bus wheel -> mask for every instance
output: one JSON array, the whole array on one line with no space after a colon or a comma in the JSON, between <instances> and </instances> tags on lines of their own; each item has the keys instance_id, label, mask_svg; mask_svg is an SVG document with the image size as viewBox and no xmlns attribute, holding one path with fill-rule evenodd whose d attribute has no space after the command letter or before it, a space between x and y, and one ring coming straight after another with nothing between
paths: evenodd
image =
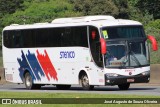
<instances>
[{"instance_id":1,"label":"bus wheel","mask_svg":"<svg viewBox=\"0 0 160 107\"><path fill-rule=\"evenodd\" d=\"M60 90L66 90L70 89L71 85L56 85L56 88Z\"/></svg>"},{"instance_id":2,"label":"bus wheel","mask_svg":"<svg viewBox=\"0 0 160 107\"><path fill-rule=\"evenodd\" d=\"M80 79L82 86L83 89L86 90L92 90L94 87L95 86L89 85L89 80L87 74L83 73L85 74L82 74Z\"/></svg>"},{"instance_id":3,"label":"bus wheel","mask_svg":"<svg viewBox=\"0 0 160 107\"><path fill-rule=\"evenodd\" d=\"M34 84L31 76L29 72L28 71L25 75L24 80L25 85L27 89L40 89L41 87L41 85L39 84Z\"/></svg>"},{"instance_id":4,"label":"bus wheel","mask_svg":"<svg viewBox=\"0 0 160 107\"><path fill-rule=\"evenodd\" d=\"M119 89L122 90L128 90L130 86L130 83L125 83L127 84L122 84L118 85Z\"/></svg>"}]
</instances>

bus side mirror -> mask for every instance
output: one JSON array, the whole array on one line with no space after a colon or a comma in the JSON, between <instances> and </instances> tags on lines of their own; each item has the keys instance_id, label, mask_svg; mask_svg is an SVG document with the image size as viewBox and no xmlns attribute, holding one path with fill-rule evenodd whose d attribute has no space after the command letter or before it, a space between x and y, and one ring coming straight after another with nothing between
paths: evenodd
<instances>
[{"instance_id":1,"label":"bus side mirror","mask_svg":"<svg viewBox=\"0 0 160 107\"><path fill-rule=\"evenodd\" d=\"M107 50L106 46L107 48L106 43L105 39L101 38L100 37L101 50L101 54L106 54Z\"/></svg>"},{"instance_id":2,"label":"bus side mirror","mask_svg":"<svg viewBox=\"0 0 160 107\"><path fill-rule=\"evenodd\" d=\"M151 41L152 45L152 49L153 51L157 51L158 49L158 45L156 40L154 36L148 35L148 37L147 38Z\"/></svg>"}]
</instances>

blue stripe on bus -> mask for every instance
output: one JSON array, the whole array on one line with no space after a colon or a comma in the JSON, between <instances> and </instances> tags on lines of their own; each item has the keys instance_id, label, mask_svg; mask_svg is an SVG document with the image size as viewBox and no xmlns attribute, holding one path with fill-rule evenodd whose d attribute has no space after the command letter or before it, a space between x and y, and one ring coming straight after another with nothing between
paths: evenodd
<instances>
[{"instance_id":1,"label":"blue stripe on bus","mask_svg":"<svg viewBox=\"0 0 160 107\"><path fill-rule=\"evenodd\" d=\"M28 61L32 69L34 71L34 73L37 79L39 80L41 80L41 76L45 76L44 72L43 71L34 53L30 53L30 51L28 50L28 55L26 54L26 57L28 59ZM39 74L41 74L39 75ZM40 75L42 75L40 76Z\"/></svg>"},{"instance_id":2,"label":"blue stripe on bus","mask_svg":"<svg viewBox=\"0 0 160 107\"><path fill-rule=\"evenodd\" d=\"M30 73L32 77L33 80L37 79L34 77L36 76L34 76L32 71L27 61L23 51L20 52L22 53L21 58L17 58L18 64L19 62L20 68L17 70L19 70L19 74L22 81L23 81L23 77L24 79L23 75L25 70L27 69Z\"/></svg>"}]
</instances>

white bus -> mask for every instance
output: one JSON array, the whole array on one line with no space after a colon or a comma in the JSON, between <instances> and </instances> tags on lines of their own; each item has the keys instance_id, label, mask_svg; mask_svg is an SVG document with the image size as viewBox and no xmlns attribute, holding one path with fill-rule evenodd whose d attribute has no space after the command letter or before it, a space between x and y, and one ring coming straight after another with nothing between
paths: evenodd
<instances>
[{"instance_id":1,"label":"white bus","mask_svg":"<svg viewBox=\"0 0 160 107\"><path fill-rule=\"evenodd\" d=\"M114 85L118 85L120 90L127 90L131 83L145 83L149 82L150 78L150 67L149 50L147 40L148 38L152 43L152 47L155 51L158 49L156 39L152 36L146 36L143 28L142 24L136 21L129 20L117 19L111 16L99 15L101 16L86 16L82 17L62 18L56 19L49 23L38 23L27 25L23 25L13 24L4 28L2 36L3 61L5 72L5 77L7 81L14 83L24 83L27 89L38 89L42 87L40 86L51 84L55 85L59 89L69 89L71 85L78 84L82 85L83 89L89 90L94 88L94 86Z\"/></svg>"}]
</instances>

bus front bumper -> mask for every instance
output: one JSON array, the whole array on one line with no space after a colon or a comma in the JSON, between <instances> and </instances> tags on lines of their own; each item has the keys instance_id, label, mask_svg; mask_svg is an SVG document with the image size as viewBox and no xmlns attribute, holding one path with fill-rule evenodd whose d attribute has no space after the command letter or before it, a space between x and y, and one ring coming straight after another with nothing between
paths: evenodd
<instances>
[{"instance_id":1,"label":"bus front bumper","mask_svg":"<svg viewBox=\"0 0 160 107\"><path fill-rule=\"evenodd\" d=\"M125 76L119 75L117 76L105 74L105 85L116 85L130 83L148 83L150 79L150 73L146 73L148 74L140 74L132 76Z\"/></svg>"}]
</instances>

